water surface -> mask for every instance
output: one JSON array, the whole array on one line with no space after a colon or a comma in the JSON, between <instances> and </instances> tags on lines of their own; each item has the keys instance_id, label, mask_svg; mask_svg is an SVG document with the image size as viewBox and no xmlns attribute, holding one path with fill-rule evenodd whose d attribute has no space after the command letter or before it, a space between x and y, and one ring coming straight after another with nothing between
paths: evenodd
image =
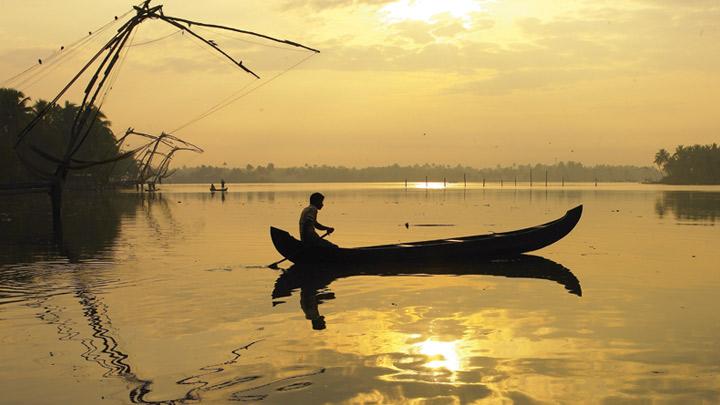
<instances>
[{"instance_id":1,"label":"water surface","mask_svg":"<svg viewBox=\"0 0 720 405\"><path fill-rule=\"evenodd\" d=\"M0 380L4 403L119 403L260 401L266 403L412 402L455 403L577 403L715 403L720 402L720 317L718 313L720 188L671 187L618 184L519 187L414 185L406 190L402 184L354 184L230 185L229 193L210 195L205 186L163 185L158 193L75 194L67 197L62 238L53 237L48 198L42 195L3 197L0 201ZM389 276L357 275L299 285L264 266L279 259L268 237L270 224L297 233L297 217L311 191L322 191L327 197L319 220L338 229L330 238L341 246L361 246L505 231L551 221L578 204L584 204L583 218L569 237L520 261L381 268Z\"/></svg>"}]
</instances>

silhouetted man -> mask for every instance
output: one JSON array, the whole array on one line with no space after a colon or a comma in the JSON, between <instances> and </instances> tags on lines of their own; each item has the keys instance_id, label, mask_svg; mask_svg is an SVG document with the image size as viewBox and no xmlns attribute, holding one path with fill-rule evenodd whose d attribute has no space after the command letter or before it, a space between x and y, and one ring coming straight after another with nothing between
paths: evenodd
<instances>
[{"instance_id":1,"label":"silhouetted man","mask_svg":"<svg viewBox=\"0 0 720 405\"><path fill-rule=\"evenodd\" d=\"M330 233L334 232L334 228L320 224L317 220L317 216L318 210L322 209L324 202L324 196L320 193L315 192L310 197L310 205L304 208L300 216L299 224L300 230L300 236L303 243L310 246L316 246L332 248L336 248L338 246L320 237L315 231L315 229L326 231L330 234Z\"/></svg>"}]
</instances>

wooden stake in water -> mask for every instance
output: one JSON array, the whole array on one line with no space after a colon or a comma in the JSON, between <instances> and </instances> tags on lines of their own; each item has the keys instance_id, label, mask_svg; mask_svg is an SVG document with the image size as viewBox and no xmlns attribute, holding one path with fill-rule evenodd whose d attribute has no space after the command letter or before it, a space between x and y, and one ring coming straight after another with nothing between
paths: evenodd
<instances>
[{"instance_id":1,"label":"wooden stake in water","mask_svg":"<svg viewBox=\"0 0 720 405\"><path fill-rule=\"evenodd\" d=\"M545 187L549 186L548 185L548 173L546 169L545 174Z\"/></svg>"},{"instance_id":2,"label":"wooden stake in water","mask_svg":"<svg viewBox=\"0 0 720 405\"><path fill-rule=\"evenodd\" d=\"M484 189L485 186L485 178L482 179L482 185Z\"/></svg>"},{"instance_id":3,"label":"wooden stake in water","mask_svg":"<svg viewBox=\"0 0 720 405\"><path fill-rule=\"evenodd\" d=\"M532 175L532 170L530 170L530 186L531 188L533 184Z\"/></svg>"},{"instance_id":4,"label":"wooden stake in water","mask_svg":"<svg viewBox=\"0 0 720 405\"><path fill-rule=\"evenodd\" d=\"M463 174L464 188L468 187L467 186L466 175L465 173Z\"/></svg>"}]
</instances>

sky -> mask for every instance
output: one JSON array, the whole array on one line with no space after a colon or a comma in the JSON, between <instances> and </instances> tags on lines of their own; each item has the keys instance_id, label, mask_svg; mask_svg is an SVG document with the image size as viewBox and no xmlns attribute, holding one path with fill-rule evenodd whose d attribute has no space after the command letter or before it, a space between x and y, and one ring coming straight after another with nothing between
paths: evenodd
<instances>
[{"instance_id":1,"label":"sky","mask_svg":"<svg viewBox=\"0 0 720 405\"><path fill-rule=\"evenodd\" d=\"M535 1L505 0L267 0L259 1L211 0L200 2L169 0L162 2L166 15L241 28L297 42L322 51L318 54L239 34L197 28L197 32L213 41L262 77L257 80L170 25L150 20L138 28L103 108L118 135L130 127L146 133L170 132L203 148L205 153L179 155L175 164L240 166L273 163L277 166L326 164L362 167L375 165L429 163L484 167L574 160L587 164L622 164L651 165L657 149L720 141L720 3L716 0ZM0 0L0 86L15 86L32 98L51 98L129 15L132 3L116 0L92 1ZM196 120L224 99L237 99L222 109ZM70 101L80 101L82 84L67 94ZM119 21L98 35L98 28L115 19ZM70 53L71 43L87 40ZM17 74L34 65L34 70L13 79Z\"/></svg>"}]
</instances>

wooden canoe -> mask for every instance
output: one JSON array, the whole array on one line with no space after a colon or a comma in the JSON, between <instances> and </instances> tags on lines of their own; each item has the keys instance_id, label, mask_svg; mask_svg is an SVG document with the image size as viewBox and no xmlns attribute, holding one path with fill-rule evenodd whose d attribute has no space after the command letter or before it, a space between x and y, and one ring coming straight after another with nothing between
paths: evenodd
<instances>
[{"instance_id":1,"label":"wooden canoe","mask_svg":"<svg viewBox=\"0 0 720 405\"><path fill-rule=\"evenodd\" d=\"M297 264L310 263L352 263L414 261L465 259L487 260L494 258L516 256L543 248L556 242L566 236L576 225L582 216L582 204L568 211L559 219L540 225L513 231L426 241L353 248L329 248L307 247L287 232L274 227L270 228L272 242L279 253L285 258Z\"/></svg>"}]
</instances>

